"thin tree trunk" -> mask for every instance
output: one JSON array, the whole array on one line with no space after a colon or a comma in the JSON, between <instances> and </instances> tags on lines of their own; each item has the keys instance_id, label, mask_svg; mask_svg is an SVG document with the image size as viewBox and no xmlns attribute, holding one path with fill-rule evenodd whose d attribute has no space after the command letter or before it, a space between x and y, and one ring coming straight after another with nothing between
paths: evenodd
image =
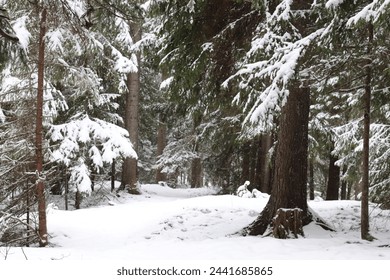
<instances>
[{"instance_id":1,"label":"thin tree trunk","mask_svg":"<svg viewBox=\"0 0 390 280\"><path fill-rule=\"evenodd\" d=\"M314 182L314 160L311 158L310 157L309 164L309 194L310 200L314 200L315 196L315 194L314 189L315 191Z\"/></svg>"},{"instance_id":2,"label":"thin tree trunk","mask_svg":"<svg viewBox=\"0 0 390 280\"><path fill-rule=\"evenodd\" d=\"M26 241L27 245L25 246L29 247L30 227L30 192L29 181L28 181L24 184L26 184L26 188L25 192L26 198L26 220L27 228L26 226L27 236Z\"/></svg>"},{"instance_id":3,"label":"thin tree trunk","mask_svg":"<svg viewBox=\"0 0 390 280\"><path fill-rule=\"evenodd\" d=\"M75 193L75 209L81 209L81 205L82 197L81 192L77 189Z\"/></svg>"},{"instance_id":4,"label":"thin tree trunk","mask_svg":"<svg viewBox=\"0 0 390 280\"><path fill-rule=\"evenodd\" d=\"M66 166L65 168L65 210L68 210L68 206L69 202L68 200L69 190L68 175L68 171Z\"/></svg>"},{"instance_id":5,"label":"thin tree trunk","mask_svg":"<svg viewBox=\"0 0 390 280\"><path fill-rule=\"evenodd\" d=\"M111 192L114 192L115 188L115 179L116 167L116 163L115 158L112 162L111 167Z\"/></svg>"},{"instance_id":6,"label":"thin tree trunk","mask_svg":"<svg viewBox=\"0 0 390 280\"><path fill-rule=\"evenodd\" d=\"M340 199L342 200L346 200L347 198L347 182L343 177L342 182L341 180L341 186ZM347 171L347 167L345 164L343 167L342 173L344 178L344 174L345 175Z\"/></svg>"},{"instance_id":7,"label":"thin tree trunk","mask_svg":"<svg viewBox=\"0 0 390 280\"><path fill-rule=\"evenodd\" d=\"M200 156L198 155L196 158L192 159L191 166L191 175L190 182L191 188L198 188L202 187L202 161ZM202 121L202 115L199 113L195 113L193 117L193 131L192 131L194 139L194 146L193 150L195 154L199 154L199 144L198 142L196 130L201 123Z\"/></svg>"},{"instance_id":8,"label":"thin tree trunk","mask_svg":"<svg viewBox=\"0 0 390 280\"><path fill-rule=\"evenodd\" d=\"M259 148L258 139L256 136L252 141L251 145L250 160L250 165L249 180L252 185L256 184L255 183L255 181L257 169L256 163L257 155Z\"/></svg>"},{"instance_id":9,"label":"thin tree trunk","mask_svg":"<svg viewBox=\"0 0 390 280\"><path fill-rule=\"evenodd\" d=\"M241 182L249 181L250 179L250 142L245 142L243 145L241 152L242 156L242 160L241 165L242 169L241 178Z\"/></svg>"},{"instance_id":10,"label":"thin tree trunk","mask_svg":"<svg viewBox=\"0 0 390 280\"><path fill-rule=\"evenodd\" d=\"M91 182L91 191L94 192L95 190L95 178L96 180L95 176L95 173L92 172L94 172L93 169L90 176Z\"/></svg>"},{"instance_id":11,"label":"thin tree trunk","mask_svg":"<svg viewBox=\"0 0 390 280\"><path fill-rule=\"evenodd\" d=\"M44 7L41 14L40 23L39 43L38 66L38 80L37 99L36 122L36 159L37 185L36 189L38 202L38 231L40 239L39 244L42 247L46 246L48 242L46 211L45 189L43 179L43 140L43 102L44 80L45 56L45 43L44 39L46 32L46 23L47 11Z\"/></svg>"},{"instance_id":12,"label":"thin tree trunk","mask_svg":"<svg viewBox=\"0 0 390 280\"><path fill-rule=\"evenodd\" d=\"M367 58L367 63L365 66L366 73L365 84L365 90L363 98L364 106L364 120L363 143L363 155L362 180L361 187L362 191L361 202L361 238L366 240L370 240L372 238L369 233L369 207L368 203L369 181L369 148L370 126L371 89L372 69L372 62L371 58ZM369 23L367 28L368 30L368 41L367 56L371 56L372 48L374 28L372 23Z\"/></svg>"},{"instance_id":13,"label":"thin tree trunk","mask_svg":"<svg viewBox=\"0 0 390 280\"><path fill-rule=\"evenodd\" d=\"M128 73L127 78L127 86L128 90L126 95L125 114L125 126L129 134L131 142L135 151L138 152L139 124L139 105L140 83L140 55L138 52L137 55L138 71ZM126 158L124 161L122 175L122 184L130 193L139 194L139 192L137 188L138 176L137 159L133 158ZM132 22L130 25L133 41L137 42L141 40L141 29L140 24L136 22Z\"/></svg>"},{"instance_id":14,"label":"thin tree trunk","mask_svg":"<svg viewBox=\"0 0 390 280\"><path fill-rule=\"evenodd\" d=\"M257 149L255 161L255 168L254 181L249 183L253 186L250 186L258 189L263 192L262 175L262 171L264 170L265 158L265 153L262 146L263 135L258 136L257 144Z\"/></svg>"}]
</instances>

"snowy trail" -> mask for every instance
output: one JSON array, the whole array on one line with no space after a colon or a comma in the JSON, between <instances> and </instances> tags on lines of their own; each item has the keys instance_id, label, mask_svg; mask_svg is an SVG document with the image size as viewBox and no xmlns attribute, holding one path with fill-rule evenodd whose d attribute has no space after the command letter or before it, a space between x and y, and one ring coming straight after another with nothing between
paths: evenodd
<instances>
[{"instance_id":1,"label":"snowy trail","mask_svg":"<svg viewBox=\"0 0 390 280\"><path fill-rule=\"evenodd\" d=\"M103 206L73 211L67 211L51 209L48 214L48 226L52 246L48 248L25 248L24 250L29 259L44 260L52 259L61 260L125 260L158 260L225 259L229 260L278 259L284 260L295 259L365 259L390 260L390 211L383 211L372 206L371 216L372 234L378 239L373 242L361 241L359 230L359 221L360 203L356 201L318 201L310 202L310 206L323 218L338 230L335 232L325 231L312 223L304 228L305 238L280 240L269 237L244 237L234 234L254 220L267 202L267 198L242 198L230 195L215 196L210 189L193 190L189 189L172 189L155 185L144 185L142 196L127 196L112 206L107 203ZM7 259L24 259L21 249L13 248Z\"/></svg>"}]
</instances>

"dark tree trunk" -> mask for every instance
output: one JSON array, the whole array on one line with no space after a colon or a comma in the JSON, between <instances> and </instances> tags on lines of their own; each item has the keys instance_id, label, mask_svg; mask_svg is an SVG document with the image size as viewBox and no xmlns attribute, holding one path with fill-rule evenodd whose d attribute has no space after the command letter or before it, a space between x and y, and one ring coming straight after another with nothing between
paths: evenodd
<instances>
[{"instance_id":1,"label":"dark tree trunk","mask_svg":"<svg viewBox=\"0 0 390 280\"><path fill-rule=\"evenodd\" d=\"M315 191L314 182L314 163L312 158L310 158L309 163L309 194L310 200L314 200L315 196L314 189Z\"/></svg>"},{"instance_id":2,"label":"dark tree trunk","mask_svg":"<svg viewBox=\"0 0 390 280\"><path fill-rule=\"evenodd\" d=\"M340 179L340 167L334 164L339 159L330 153L329 165L328 174L328 179L326 196L326 200L337 200L339 199Z\"/></svg>"},{"instance_id":3,"label":"dark tree trunk","mask_svg":"<svg viewBox=\"0 0 390 280\"><path fill-rule=\"evenodd\" d=\"M242 151L242 160L241 164L242 168L241 178L241 182L250 181L250 142L247 142L243 144Z\"/></svg>"},{"instance_id":4,"label":"dark tree trunk","mask_svg":"<svg viewBox=\"0 0 390 280\"><path fill-rule=\"evenodd\" d=\"M196 158L192 160L191 167L191 188L199 188L203 186L202 181L202 169L201 158Z\"/></svg>"},{"instance_id":5,"label":"dark tree trunk","mask_svg":"<svg viewBox=\"0 0 390 280\"><path fill-rule=\"evenodd\" d=\"M190 182L191 188L198 188L202 187L202 161L200 156L198 155L198 156L193 159L192 158L191 167L191 175ZM199 144L196 130L202 122L202 119L203 115L198 112L195 112L193 116L193 129L192 133L194 138L194 145L193 150L195 154L199 153Z\"/></svg>"},{"instance_id":6,"label":"dark tree trunk","mask_svg":"<svg viewBox=\"0 0 390 280\"><path fill-rule=\"evenodd\" d=\"M65 198L64 198L65 200L65 210L68 210L68 205L69 203L68 198L69 192L68 175L67 167L65 167L65 177L64 175L65 183L64 181L65 187L65 196L64 194Z\"/></svg>"},{"instance_id":7,"label":"dark tree trunk","mask_svg":"<svg viewBox=\"0 0 390 280\"><path fill-rule=\"evenodd\" d=\"M372 59L368 57L365 67L366 71L365 86L365 90L363 98L364 108L363 148L362 179L361 187L362 191L361 202L361 238L367 240L373 239L372 238L369 233L369 205L368 201L369 183L369 146L370 128L371 94L372 64ZM371 56L373 39L374 28L372 23L369 23L367 28L368 30L368 41L367 56Z\"/></svg>"},{"instance_id":8,"label":"dark tree trunk","mask_svg":"<svg viewBox=\"0 0 390 280\"><path fill-rule=\"evenodd\" d=\"M81 192L77 189L75 195L75 209L81 209L82 196Z\"/></svg>"},{"instance_id":9,"label":"dark tree trunk","mask_svg":"<svg viewBox=\"0 0 390 280\"><path fill-rule=\"evenodd\" d=\"M96 178L95 177L95 173L93 173L90 175L91 183L91 191L94 192L95 190L95 182Z\"/></svg>"},{"instance_id":10,"label":"dark tree trunk","mask_svg":"<svg viewBox=\"0 0 390 280\"><path fill-rule=\"evenodd\" d=\"M262 187L263 189L261 178L262 180L262 172L264 168L264 160L265 156L264 151L262 148L262 135L260 135L257 140L256 142L257 150L255 154L256 155L255 160L254 178L254 182L250 182L252 186L250 187L256 188L262 191Z\"/></svg>"},{"instance_id":11,"label":"dark tree trunk","mask_svg":"<svg viewBox=\"0 0 390 280\"><path fill-rule=\"evenodd\" d=\"M341 182L341 186L340 199L342 200L346 200L347 198L347 182L343 177L343 180ZM347 170L347 166L345 165L344 164L342 172L343 176L346 174Z\"/></svg>"},{"instance_id":12,"label":"dark tree trunk","mask_svg":"<svg viewBox=\"0 0 390 280\"><path fill-rule=\"evenodd\" d=\"M290 87L290 93L286 104L282 109L276 154L275 163L275 170L271 195L269 200L266 206L260 215L246 230L247 234L252 235L262 235L271 224L274 216L279 208L298 208L302 210L303 225L308 224L311 220L311 215L308 210L306 195L307 181L308 128L310 97L309 88L302 88L297 82Z\"/></svg>"},{"instance_id":13,"label":"dark tree trunk","mask_svg":"<svg viewBox=\"0 0 390 280\"><path fill-rule=\"evenodd\" d=\"M47 225L46 216L46 207L45 190L42 173L43 171L43 150L42 146L43 138L43 104L44 82L45 54L45 47L46 23L47 11L44 7L41 14L40 23L39 43L38 66L38 79L37 100L36 123L36 165L37 179L36 188L38 203L38 216L39 221L38 226L38 231L40 239L39 245L44 248L48 243Z\"/></svg>"},{"instance_id":14,"label":"dark tree trunk","mask_svg":"<svg viewBox=\"0 0 390 280\"><path fill-rule=\"evenodd\" d=\"M131 142L135 151L138 152L139 118L139 105L140 83L140 54L137 53L138 72L131 72L127 74L127 88L128 88L126 96L125 113L125 126L129 134ZM122 173L122 186L126 188L131 194L139 194L139 191L137 187L138 177L137 159L133 158L126 158L124 161ZM141 28L139 24L133 21L130 25L133 41L137 42L141 40Z\"/></svg>"},{"instance_id":15,"label":"dark tree trunk","mask_svg":"<svg viewBox=\"0 0 390 280\"><path fill-rule=\"evenodd\" d=\"M115 158L112 162L111 167L111 192L114 192L115 188L115 184L116 168L116 163Z\"/></svg>"},{"instance_id":16,"label":"dark tree trunk","mask_svg":"<svg viewBox=\"0 0 390 280\"><path fill-rule=\"evenodd\" d=\"M260 191L265 193L269 193L270 195L271 189L270 184L271 172L270 163L269 150L271 149L272 145L272 135L270 134L263 134L265 135L261 135L261 154L259 168L259 181Z\"/></svg>"},{"instance_id":17,"label":"dark tree trunk","mask_svg":"<svg viewBox=\"0 0 390 280\"><path fill-rule=\"evenodd\" d=\"M251 184L251 185L255 185L255 181L257 170L256 162L258 150L259 150L259 141L257 137L255 137L252 141L251 146L250 159L250 163L249 180Z\"/></svg>"}]
</instances>

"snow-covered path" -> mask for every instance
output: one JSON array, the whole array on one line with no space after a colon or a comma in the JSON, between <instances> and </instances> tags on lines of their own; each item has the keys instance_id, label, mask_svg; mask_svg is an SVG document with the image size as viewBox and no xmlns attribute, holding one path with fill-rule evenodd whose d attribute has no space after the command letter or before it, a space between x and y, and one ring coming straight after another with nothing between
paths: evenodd
<instances>
[{"instance_id":1,"label":"snow-covered path","mask_svg":"<svg viewBox=\"0 0 390 280\"><path fill-rule=\"evenodd\" d=\"M372 234L378 239L370 243L360 240L359 227L360 203L355 201L311 202L310 206L322 217L337 229L337 232L325 231L315 225L309 225L304 228L306 238L280 240L269 237L241 237L235 233L253 221L267 202L267 198L243 198L231 195L215 196L212 189L173 189L156 185L144 185L142 195L138 196L127 195L119 201L112 201L101 206L73 211L67 211L51 209L48 214L48 228L51 235L50 241L52 245L48 248L25 248L24 251L29 259L44 260L52 259L61 260L125 260L160 260L179 259L183 260L216 259L236 260L273 259L289 260L306 259L343 259L347 260L367 259L390 260L390 212L373 208L371 214ZM25 257L18 248L12 248L7 259L24 259Z\"/></svg>"}]
</instances>

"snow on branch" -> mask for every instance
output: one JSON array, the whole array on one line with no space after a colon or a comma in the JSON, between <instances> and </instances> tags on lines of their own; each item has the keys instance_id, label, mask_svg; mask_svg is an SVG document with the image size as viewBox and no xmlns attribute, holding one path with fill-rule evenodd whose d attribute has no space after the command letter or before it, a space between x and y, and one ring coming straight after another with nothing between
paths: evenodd
<instances>
[{"instance_id":1,"label":"snow on branch","mask_svg":"<svg viewBox=\"0 0 390 280\"><path fill-rule=\"evenodd\" d=\"M49 131L50 139L57 144L51 153L53 161L58 161L63 163L68 166L79 157L79 154L85 146L89 147L88 154L95 168L99 169L105 163L111 163L115 158L124 157L128 157L137 158L137 155L128 137L128 133L125 129L110 123L97 119L92 119L86 115L78 115L69 122L64 124L56 125L52 125Z\"/></svg>"},{"instance_id":2,"label":"snow on branch","mask_svg":"<svg viewBox=\"0 0 390 280\"><path fill-rule=\"evenodd\" d=\"M370 21L374 22L374 23L379 20L382 15L385 14L390 4L390 0L373 0L372 2L368 4L355 15L348 20L347 25L348 26L354 25L361 21L369 22Z\"/></svg>"},{"instance_id":3,"label":"snow on branch","mask_svg":"<svg viewBox=\"0 0 390 280\"><path fill-rule=\"evenodd\" d=\"M70 174L71 174L69 182L70 185L75 187L80 192L85 193L89 193L91 192L91 188L92 182L90 178L90 172L87 165L85 163L83 159L79 159L76 165L70 168Z\"/></svg>"},{"instance_id":4,"label":"snow on branch","mask_svg":"<svg viewBox=\"0 0 390 280\"><path fill-rule=\"evenodd\" d=\"M272 54L269 58L252 63L245 64L239 71L224 82L223 84L226 88L230 81L237 78L241 80L240 89L244 90L248 88L250 84L255 83L260 80L265 82L262 90L257 94L250 95L244 107L251 108L247 114L244 123L257 123L267 120L272 123L272 113L279 110L284 104L289 93L288 89L288 85L291 79L296 75L297 67L301 58L305 55L307 49L315 39L322 36L326 29L320 29L294 42L283 41L290 36L278 36L270 30L263 37L253 41L252 49L250 50L250 54L263 51L269 52L269 48L274 49ZM240 92L235 98L234 102L239 102L240 98ZM274 41L279 41L276 47L271 45Z\"/></svg>"}]
</instances>

